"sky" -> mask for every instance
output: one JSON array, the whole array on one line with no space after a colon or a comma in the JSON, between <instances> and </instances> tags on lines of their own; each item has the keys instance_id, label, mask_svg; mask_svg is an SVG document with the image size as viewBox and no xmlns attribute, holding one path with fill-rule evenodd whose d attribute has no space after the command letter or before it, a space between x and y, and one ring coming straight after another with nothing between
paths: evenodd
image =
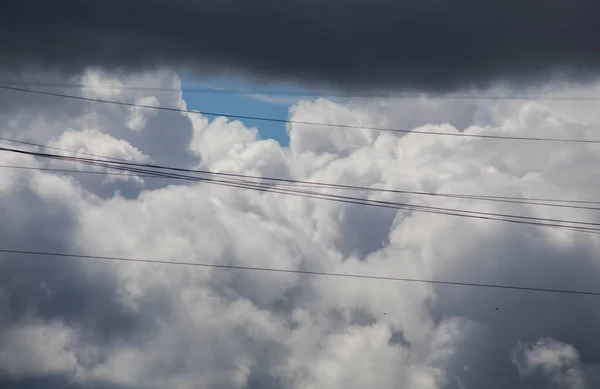
<instances>
[{"instance_id":1,"label":"sky","mask_svg":"<svg viewBox=\"0 0 600 389\"><path fill-rule=\"evenodd\" d=\"M286 118L290 107L300 99L292 96L242 95L208 94L183 91L183 98L190 109L220 113L235 113L241 115L274 118ZM234 80L225 77L197 78L192 75L182 76L182 89L206 89L248 91L285 91L301 93L305 90L282 83L265 87L262 83L253 83L242 79ZM272 123L254 120L243 119L241 120L247 127L256 127L259 131L261 138L277 140L282 146L287 146L289 141L285 124L281 123Z\"/></svg>"},{"instance_id":2,"label":"sky","mask_svg":"<svg viewBox=\"0 0 600 389\"><path fill-rule=\"evenodd\" d=\"M240 271L4 253L0 254L0 378L4 388L34 388L323 388L403 387L412 389L513 388L593 388L599 384L600 343L596 342L600 319L594 307L597 297L533 292ZM45 160L5 151L0 156L0 179L1 249L289 269L531 287L597 291L599 241L596 235L573 231L380 208L168 179L15 169L20 166L89 170L85 165ZM253 127L234 120L6 91L0 91L2 136L62 149L134 161L241 174L421 191L592 200L599 198L597 180L600 150L596 144L515 141L381 132L291 124L289 146L282 146ZM301 100L285 109L291 121L332 122L351 125L406 127L421 131L594 140L600 119L594 102L543 100L363 99L340 102L322 99ZM126 75L89 69L76 80L80 84L162 87L171 92L96 88L69 91L80 96L174 107L193 106L176 89L182 82L176 71L167 69ZM372 192L370 199L497 213L596 222L597 214L588 210ZM600 83L587 86L554 88L555 95L600 95Z\"/></svg>"},{"instance_id":3,"label":"sky","mask_svg":"<svg viewBox=\"0 0 600 389\"><path fill-rule=\"evenodd\" d=\"M597 310L600 272L599 200L600 150L600 84L597 49L598 3L590 0L537 2L456 0L408 1L325 0L255 1L164 1L8 0L0 4L0 79L26 89L70 95L61 97L0 88L0 387L10 389L395 389L591 389L600 387L600 314ZM402 98L358 97L339 99L186 92L185 88L232 90L390 92L414 95ZM171 166L178 175L118 174L96 161L117 158L130 166ZM232 175L262 178L269 191L218 185ZM289 194L290 182L275 185L269 177L303 182L291 189L307 192L306 181L339 185L311 189L313 197ZM228 118L227 113L289 120L287 125ZM584 222L586 230L554 227L566 220ZM199 171L218 173L209 181L198 181ZM506 197L531 199L528 203L495 201ZM377 205L410 204L409 208L364 205L366 199ZM495 196L494 201L475 199L473 195ZM511 223L515 214L531 223ZM362 201L331 201L354 196Z\"/></svg>"}]
</instances>

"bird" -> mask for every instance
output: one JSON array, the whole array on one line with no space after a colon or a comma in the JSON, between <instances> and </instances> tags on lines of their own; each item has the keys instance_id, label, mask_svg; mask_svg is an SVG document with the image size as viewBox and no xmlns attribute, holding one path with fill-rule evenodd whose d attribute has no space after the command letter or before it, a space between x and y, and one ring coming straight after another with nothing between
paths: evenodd
<instances>
[{"instance_id":1,"label":"bird","mask_svg":"<svg viewBox=\"0 0 600 389\"><path fill-rule=\"evenodd\" d=\"M497 306L495 310L498 311L499 309Z\"/></svg>"}]
</instances>

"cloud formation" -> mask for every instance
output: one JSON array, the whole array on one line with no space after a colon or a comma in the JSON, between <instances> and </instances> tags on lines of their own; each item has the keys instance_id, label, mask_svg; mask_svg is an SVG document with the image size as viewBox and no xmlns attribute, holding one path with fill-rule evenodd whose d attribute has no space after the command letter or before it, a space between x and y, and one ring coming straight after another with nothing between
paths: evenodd
<instances>
[{"instance_id":1,"label":"cloud formation","mask_svg":"<svg viewBox=\"0 0 600 389\"><path fill-rule=\"evenodd\" d=\"M514 363L518 368L521 375L527 377L538 375L549 379L552 384L562 388L573 389L584 389L585 385L580 368L579 356L577 350L573 346L558 342L552 339L540 339L536 344L527 346L523 345L519 345L513 352L512 358Z\"/></svg>"},{"instance_id":2,"label":"cloud formation","mask_svg":"<svg viewBox=\"0 0 600 389\"><path fill-rule=\"evenodd\" d=\"M355 0L333 1L300 0L218 1L174 0L170 1L118 0L93 1L89 0L6 0L0 6L0 59L4 67L15 69L32 66L54 66L64 71L79 71L89 66L135 70L166 66L197 71L234 71L261 78L296 81L350 89L412 89L434 91L486 86L494 82L510 82L517 86L558 77L583 80L599 74L600 62L596 39L600 34L600 5L594 0L544 0L530 3L514 0L427 0Z\"/></svg>"},{"instance_id":3,"label":"cloud formation","mask_svg":"<svg viewBox=\"0 0 600 389\"><path fill-rule=\"evenodd\" d=\"M34 257L0 254L0 386L11 388L211 389L390 388L424 389L503 388L596 387L600 384L600 314L594 308L598 298L331 278L129 263L87 262L57 257ZM0 247L150 259L309 270L585 290L597 290L600 241L596 235L367 207L200 184L148 179L106 181L98 176L0 168ZM34 98L19 111L0 110L1 118L10 124L1 134L55 146L134 160L152 159L160 163L238 173L413 190L593 200L599 199L600 147L594 144L538 144L413 134L406 135L290 124L290 146L284 149L275 141L258 139L258 131L222 117L211 121L203 115L139 111L141 125L132 130L129 108ZM299 102L289 109L291 120L415 128L451 132L465 131L499 135L592 137L600 122L598 111L563 101L461 102L445 100L353 100L345 104L319 99ZM372 192L371 199L545 217L600 221L596 212ZM89 70L84 76L105 83L137 84L141 77L167 87L180 82L170 71L132 77ZM155 99L163 106L185 106L180 94L112 90L113 100ZM27 156L0 153L0 165L48 166ZM600 85L561 92L598 93ZM11 101L7 91L0 98Z\"/></svg>"}]
</instances>

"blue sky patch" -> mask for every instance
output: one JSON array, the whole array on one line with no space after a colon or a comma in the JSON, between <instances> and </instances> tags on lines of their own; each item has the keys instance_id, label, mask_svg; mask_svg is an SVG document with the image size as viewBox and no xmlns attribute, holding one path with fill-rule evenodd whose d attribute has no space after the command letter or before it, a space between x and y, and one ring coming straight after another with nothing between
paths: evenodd
<instances>
[{"instance_id":1,"label":"blue sky patch","mask_svg":"<svg viewBox=\"0 0 600 389\"><path fill-rule=\"evenodd\" d=\"M301 99L306 99L306 97L273 95L249 94L199 93L184 90L183 97L190 109L228 114L265 117L281 119L287 119L290 106L294 104ZM214 78L200 79L191 77L181 76L182 87L190 89L196 88L201 89L246 91L271 91L276 92L280 91L303 92L307 91L292 86L281 84L267 86L242 80ZM289 145L289 138L284 124L245 119L240 120L247 126L258 128L261 139L273 139L279 142L284 147Z\"/></svg>"}]
</instances>

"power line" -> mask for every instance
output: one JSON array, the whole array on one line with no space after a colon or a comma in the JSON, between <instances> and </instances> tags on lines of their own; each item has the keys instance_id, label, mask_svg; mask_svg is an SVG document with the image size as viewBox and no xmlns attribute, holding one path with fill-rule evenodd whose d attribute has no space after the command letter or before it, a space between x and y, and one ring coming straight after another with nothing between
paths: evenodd
<instances>
[{"instance_id":1,"label":"power line","mask_svg":"<svg viewBox=\"0 0 600 389\"><path fill-rule=\"evenodd\" d=\"M468 94L464 95L438 94L394 93L372 93L321 91L304 92L300 91L286 91L235 89L184 87L178 88L117 85L109 85L74 83L24 82L0 80L0 84L8 86L39 87L70 89L103 89L160 92L179 92L205 94L282 96L297 97L331 97L350 98L354 97L367 98L406 99L411 100L428 98L429 99L460 100L515 100L522 101L537 100L560 101L600 101L600 96L565 96L531 95L496 95Z\"/></svg>"},{"instance_id":2,"label":"power line","mask_svg":"<svg viewBox=\"0 0 600 389\"><path fill-rule=\"evenodd\" d=\"M592 222L573 221L557 219L540 218L517 215L512 215L447 208L434 207L403 203L363 199L349 196L343 196L298 190L273 188L259 183L249 183L245 181L227 181L168 173L129 167L132 163L120 163L116 165L112 162L102 162L82 158L70 157L12 149L0 148L0 150L47 158L71 161L114 169L123 170L138 173L148 173L162 177L175 178L196 181L201 181L226 186L305 197L323 199L336 201L398 209L408 209L414 211L489 220L494 220L534 225L572 229L577 231L599 233L597 228L584 227L588 225L596 226L600 224ZM513 219L524 219L522 220L511 220ZM132 164L138 166L141 164Z\"/></svg>"},{"instance_id":3,"label":"power line","mask_svg":"<svg viewBox=\"0 0 600 389\"><path fill-rule=\"evenodd\" d=\"M600 225L599 223L533 217L447 208L426 206L404 203L373 200L353 197L328 194L300 190L273 188L264 184L221 180L154 171L126 165L145 165L143 164L104 162L82 158L62 156L14 149L0 148L0 151L6 151L47 158L77 162L127 171L154 174L163 177L170 177L210 183L218 185L303 197L327 200L338 202L396 209L403 209L411 211L461 217L484 220L492 220L536 226L567 229L575 231L599 234L600 229L595 227Z\"/></svg>"},{"instance_id":4,"label":"power line","mask_svg":"<svg viewBox=\"0 0 600 389\"><path fill-rule=\"evenodd\" d=\"M355 188L366 191L376 191L406 194L424 195L445 198L454 198L472 200L519 204L522 205L531 205L572 209L600 211L600 207L591 207L549 203L527 201L526 198L524 201L496 198L479 197L475 195L456 195L440 193L381 189L378 188L359 187ZM23 170L31 170L44 171L64 173L107 175L126 176L131 177L131 174L100 171L71 169L51 168L29 166L9 165L0 165L0 168ZM136 173L136 176L143 178L188 179L187 178L177 177L166 177L153 174ZM305 185L301 184L302 181L295 181L300 183L299 184L285 186L288 187L294 187L324 189L337 189L326 186ZM210 175L222 175L218 171L206 174ZM119 167L104 167L110 169L121 170ZM255 178L255 176L249 176L241 175L239 176L250 178ZM547 201L569 201L567 200L544 200ZM256 182L244 181L251 184L257 184ZM192 175L188 178L194 178Z\"/></svg>"},{"instance_id":5,"label":"power line","mask_svg":"<svg viewBox=\"0 0 600 389\"><path fill-rule=\"evenodd\" d=\"M8 169L27 170L43 171L63 173L67 173L103 175L109 175L122 176L133 177L132 174L112 172L100 171L85 170L69 169L51 168L28 166L4 165L0 165L0 168ZM159 176L153 175L136 174L135 176L145 178L164 178ZM163 177L168 179L170 177Z\"/></svg>"},{"instance_id":6,"label":"power line","mask_svg":"<svg viewBox=\"0 0 600 389\"><path fill-rule=\"evenodd\" d=\"M158 174L158 177L179 179L204 182L224 186L290 195L363 205L376 206L395 209L406 209L414 211L489 220L493 220L562 228L572 229L576 231L600 233L600 228L591 228L586 226L600 227L600 223L524 216L458 209L434 207L405 203L376 200L306 191L293 189L272 187L258 183L250 183L243 181L230 181L181 175L179 174L173 175L169 173L155 172L148 170L126 167L122 168L95 162L88 161L84 163L126 171ZM524 220L511 220L509 219L520 219ZM553 223L565 223L564 225Z\"/></svg>"},{"instance_id":7,"label":"power line","mask_svg":"<svg viewBox=\"0 0 600 389\"><path fill-rule=\"evenodd\" d=\"M347 129L360 129L364 130L397 133L446 136L472 138L500 140L536 141L551 142L592 144L600 144L600 140L593 139L588 140L561 138L529 137L493 135L471 134L462 132L456 133L449 133L434 131L408 130L380 127L372 127L364 126L314 122L243 115L183 109L179 108L154 106L141 104L100 99L27 89L5 86L0 86L0 89L69 99L99 103L159 110L163 111L183 113L200 114L208 116L227 117L237 119L241 119L288 124L319 126Z\"/></svg>"},{"instance_id":8,"label":"power line","mask_svg":"<svg viewBox=\"0 0 600 389\"><path fill-rule=\"evenodd\" d=\"M357 274L302 270L232 265L177 261L154 260L120 257L90 255L66 253L44 252L21 250L0 249L0 253L22 255L59 257L90 260L99 260L153 264L213 268L235 270L305 275L361 279L383 281L389 281L454 286L484 288L551 293L596 296L600 296L600 292L547 288L529 287L506 285L463 282L409 278L386 276L364 275Z\"/></svg>"},{"instance_id":9,"label":"power line","mask_svg":"<svg viewBox=\"0 0 600 389\"><path fill-rule=\"evenodd\" d=\"M496 196L471 194L417 191L394 189L377 188L342 184L328 183L313 181L279 178L275 177L249 175L221 172L214 172L198 169L192 169L160 165L144 164L139 164L129 161L121 159L108 157L101 155L70 150L29 142L0 137L0 139L7 142L72 153L76 155L85 155L115 161L126 163L131 165L147 167L165 170L211 175L216 175L246 179L294 184L295 186L302 185L310 187L347 190L417 195L439 197L465 199L483 201L502 202L533 205L600 211L600 207L593 207L566 205L564 204L600 204L600 201L592 201L565 199L555 199L530 197Z\"/></svg>"},{"instance_id":10,"label":"power line","mask_svg":"<svg viewBox=\"0 0 600 389\"><path fill-rule=\"evenodd\" d=\"M11 143L42 148L47 149L66 152L70 153L83 155L104 158L102 159L123 162L129 162L122 159L114 158L107 156L103 156L95 154L78 151L68 150L56 147L44 145L36 143L25 141L12 139L10 138L0 137L0 141L3 141Z\"/></svg>"}]
</instances>

